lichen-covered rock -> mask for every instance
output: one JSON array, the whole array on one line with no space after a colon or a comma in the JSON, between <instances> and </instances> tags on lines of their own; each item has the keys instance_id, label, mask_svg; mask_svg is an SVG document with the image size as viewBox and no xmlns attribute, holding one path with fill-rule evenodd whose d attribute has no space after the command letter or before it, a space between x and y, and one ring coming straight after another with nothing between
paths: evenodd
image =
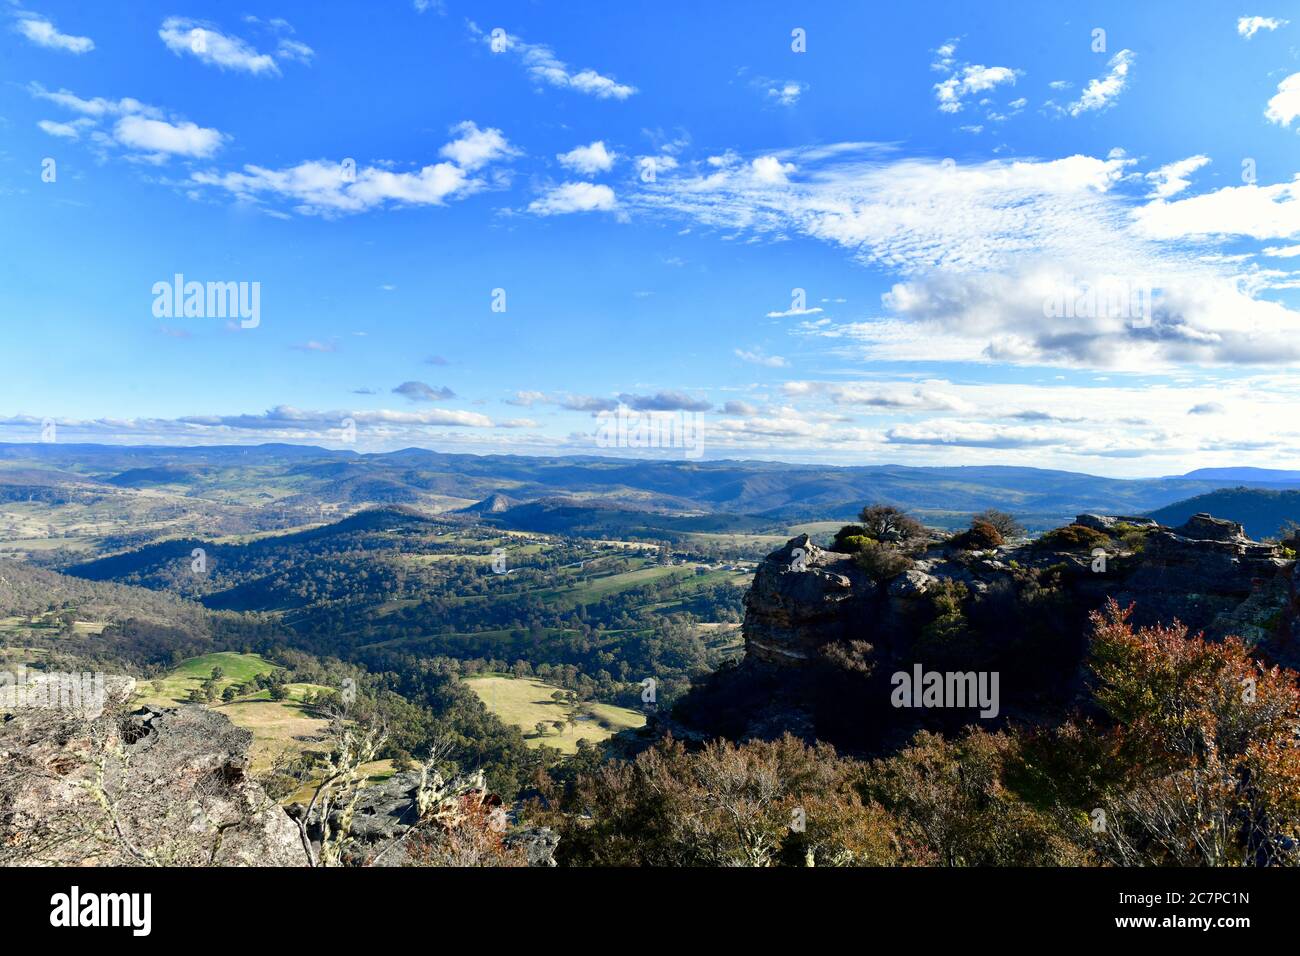
<instances>
[{"instance_id":1,"label":"lichen-covered rock","mask_svg":"<svg viewBox=\"0 0 1300 956\"><path fill-rule=\"evenodd\" d=\"M130 714L112 706L93 720L75 712L24 708L8 713L0 727L0 833L0 862L9 865L63 865L292 866L306 863L295 824L246 774L251 735L210 710L194 706L165 710L142 708Z\"/></svg>"}]
</instances>

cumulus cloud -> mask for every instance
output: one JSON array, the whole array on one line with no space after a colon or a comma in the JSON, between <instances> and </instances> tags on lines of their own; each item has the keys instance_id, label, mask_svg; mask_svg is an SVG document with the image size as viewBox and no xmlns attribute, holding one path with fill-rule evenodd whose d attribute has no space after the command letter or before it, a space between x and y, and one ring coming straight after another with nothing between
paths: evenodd
<instances>
[{"instance_id":1,"label":"cumulus cloud","mask_svg":"<svg viewBox=\"0 0 1300 956\"><path fill-rule=\"evenodd\" d=\"M83 115L80 119L67 123L40 121L39 128L51 135L66 138L76 138L76 133L94 129L93 140L99 149L120 145L133 152L134 156L157 163L173 156L189 158L208 158L218 151L227 139L226 135L215 129L202 127L131 98L113 100L101 97L86 99L66 90L52 92L33 82L28 88L30 95ZM101 123L115 117L115 122L109 130L100 129Z\"/></svg>"},{"instance_id":2,"label":"cumulus cloud","mask_svg":"<svg viewBox=\"0 0 1300 956\"><path fill-rule=\"evenodd\" d=\"M595 413L602 411L610 411L616 409L619 403L614 399L599 397L576 395L567 395L558 399L557 404L566 410L590 412Z\"/></svg>"},{"instance_id":3,"label":"cumulus cloud","mask_svg":"<svg viewBox=\"0 0 1300 956\"><path fill-rule=\"evenodd\" d=\"M611 169L617 154L607 150L603 141L599 140L585 146L579 146L565 153L557 154L557 159L562 165L583 175L591 176Z\"/></svg>"},{"instance_id":4,"label":"cumulus cloud","mask_svg":"<svg viewBox=\"0 0 1300 956\"><path fill-rule=\"evenodd\" d=\"M499 129L494 128L480 129L473 121L464 121L452 127L451 132L458 137L440 148L439 155L450 160L463 170L472 172L500 159L518 156L522 152L510 144Z\"/></svg>"},{"instance_id":5,"label":"cumulus cloud","mask_svg":"<svg viewBox=\"0 0 1300 956\"><path fill-rule=\"evenodd\" d=\"M535 214L545 216L594 211L615 211L618 205L613 191L608 185L583 182L567 182L550 188L542 196L530 203L528 210Z\"/></svg>"},{"instance_id":6,"label":"cumulus cloud","mask_svg":"<svg viewBox=\"0 0 1300 956\"><path fill-rule=\"evenodd\" d=\"M1136 224L1143 234L1156 239L1174 239L1215 236L1244 236L1256 239L1286 238L1300 234L1300 175L1291 181L1265 186L1254 184L1226 187L1171 202L1152 202L1136 210L1134 214Z\"/></svg>"},{"instance_id":7,"label":"cumulus cloud","mask_svg":"<svg viewBox=\"0 0 1300 956\"><path fill-rule=\"evenodd\" d=\"M712 404L706 400L697 399L678 391L661 391L652 395L624 394L619 395L619 401L636 411L684 411L701 412L711 410Z\"/></svg>"},{"instance_id":8,"label":"cumulus cloud","mask_svg":"<svg viewBox=\"0 0 1300 956\"><path fill-rule=\"evenodd\" d=\"M95 45L92 39L88 37L65 34L59 31L50 20L36 13L20 11L14 29L32 43L42 47L80 55L94 50Z\"/></svg>"},{"instance_id":9,"label":"cumulus cloud","mask_svg":"<svg viewBox=\"0 0 1300 956\"><path fill-rule=\"evenodd\" d=\"M152 154L166 154L202 158L207 158L220 149L223 137L216 129L202 128L191 122L172 123L167 121L132 115L121 118L114 127L114 135L119 143Z\"/></svg>"},{"instance_id":10,"label":"cumulus cloud","mask_svg":"<svg viewBox=\"0 0 1300 956\"><path fill-rule=\"evenodd\" d=\"M470 31L482 40L495 55L518 57L529 76L536 82L563 89L567 89L601 99L624 100L638 92L635 87L617 81L590 68L573 71L559 58L549 46L524 42L520 37L496 30L485 33L471 22Z\"/></svg>"},{"instance_id":11,"label":"cumulus cloud","mask_svg":"<svg viewBox=\"0 0 1300 956\"><path fill-rule=\"evenodd\" d=\"M796 167L791 163L784 163L775 156L760 156L752 161L750 169L753 177L757 182L767 184L783 184L788 181L787 176L795 171Z\"/></svg>"},{"instance_id":12,"label":"cumulus cloud","mask_svg":"<svg viewBox=\"0 0 1300 956\"><path fill-rule=\"evenodd\" d=\"M1272 17L1248 16L1238 18L1237 29L1239 36L1249 39L1261 30L1274 31L1288 24L1288 20Z\"/></svg>"},{"instance_id":13,"label":"cumulus cloud","mask_svg":"<svg viewBox=\"0 0 1300 956\"><path fill-rule=\"evenodd\" d=\"M939 110L946 113L958 113L964 108L966 98L973 94L988 92L1001 84L1014 84L1020 71L1012 68L1001 66L988 67L981 64L958 63L955 57L958 39L950 39L935 50L936 58L931 65L932 70L950 75L933 86Z\"/></svg>"},{"instance_id":14,"label":"cumulus cloud","mask_svg":"<svg viewBox=\"0 0 1300 956\"><path fill-rule=\"evenodd\" d=\"M1264 115L1269 121L1286 128L1300 113L1300 73L1293 73L1282 80L1277 87L1277 92L1268 102Z\"/></svg>"}]
</instances>

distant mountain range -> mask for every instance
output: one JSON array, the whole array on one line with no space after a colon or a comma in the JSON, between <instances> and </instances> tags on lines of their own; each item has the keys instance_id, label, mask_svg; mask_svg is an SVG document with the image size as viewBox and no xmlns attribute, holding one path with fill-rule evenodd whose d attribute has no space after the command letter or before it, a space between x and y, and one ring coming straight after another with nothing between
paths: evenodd
<instances>
[{"instance_id":1,"label":"distant mountain range","mask_svg":"<svg viewBox=\"0 0 1300 956\"><path fill-rule=\"evenodd\" d=\"M449 454L414 448L376 455L290 444L185 448L40 443L0 445L0 501L46 500L141 491L166 492L190 501L265 500L266 507L331 505L350 509L371 504L406 504L437 511L463 510L499 521L511 515L546 525L558 519L554 504L530 507L539 501L565 497L567 508L608 508L688 518L722 514L748 517L743 526L851 518L868 501L903 506L935 525L954 525L990 506L1016 513L1031 529L1050 527L1086 510L1137 515L1233 485L1295 490L1300 484L1300 472L1257 469L1202 469L1187 475L1148 479L1113 479L1065 471L1003 466L917 467L882 464L843 467L759 461L657 461L586 456L560 457Z\"/></svg>"},{"instance_id":2,"label":"distant mountain range","mask_svg":"<svg viewBox=\"0 0 1300 956\"><path fill-rule=\"evenodd\" d=\"M1256 468L1252 467L1232 467L1230 468L1206 468L1194 470L1180 477L1198 480L1205 480L1246 485L1254 484L1265 485L1300 485L1300 471Z\"/></svg>"}]
</instances>

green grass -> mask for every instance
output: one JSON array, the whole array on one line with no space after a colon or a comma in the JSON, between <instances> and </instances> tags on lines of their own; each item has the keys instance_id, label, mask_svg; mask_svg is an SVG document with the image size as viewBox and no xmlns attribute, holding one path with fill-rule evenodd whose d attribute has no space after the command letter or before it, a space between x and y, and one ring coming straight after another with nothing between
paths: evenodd
<instances>
[{"instance_id":1,"label":"green grass","mask_svg":"<svg viewBox=\"0 0 1300 956\"><path fill-rule=\"evenodd\" d=\"M551 695L562 688L531 678L514 678L505 674L469 676L463 680L480 698L492 713L504 722L518 727L531 747L548 746L567 754L576 752L578 740L583 739L596 744L625 729L642 727L645 722L644 716L633 710L597 702L579 702L576 707L554 700ZM574 717L576 721L557 732L550 722ZM548 724L545 733L539 735L535 727L539 721Z\"/></svg>"},{"instance_id":2,"label":"green grass","mask_svg":"<svg viewBox=\"0 0 1300 956\"><path fill-rule=\"evenodd\" d=\"M259 772L270 767L278 756L288 751L300 751L313 746L313 740L324 732L328 722L310 714L300 703L307 692L327 689L317 685L302 683L285 684L289 696L283 701L270 700L269 691L264 689L227 703L219 699L205 706L228 717L234 724L251 732L254 738L250 753L253 772ZM161 689L155 687L152 680L140 680L137 685L137 700L159 707L171 707L186 703L190 690L200 688L215 666L220 666L225 674L217 683L218 693L233 684L243 683L261 674L267 674L283 669L258 655L229 652L217 652L189 659L159 680Z\"/></svg>"}]
</instances>

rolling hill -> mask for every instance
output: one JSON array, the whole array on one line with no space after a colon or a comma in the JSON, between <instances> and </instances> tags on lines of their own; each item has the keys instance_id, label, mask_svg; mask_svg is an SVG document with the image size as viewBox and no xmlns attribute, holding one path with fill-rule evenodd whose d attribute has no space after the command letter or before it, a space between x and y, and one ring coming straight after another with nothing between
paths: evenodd
<instances>
[{"instance_id":1,"label":"rolling hill","mask_svg":"<svg viewBox=\"0 0 1300 956\"><path fill-rule=\"evenodd\" d=\"M1202 512L1241 523L1247 534L1256 539L1278 535L1284 523L1290 521L1300 523L1300 490L1293 491L1238 487L1219 490L1187 499L1150 512L1150 516L1168 526L1178 526L1194 514Z\"/></svg>"}]
</instances>

